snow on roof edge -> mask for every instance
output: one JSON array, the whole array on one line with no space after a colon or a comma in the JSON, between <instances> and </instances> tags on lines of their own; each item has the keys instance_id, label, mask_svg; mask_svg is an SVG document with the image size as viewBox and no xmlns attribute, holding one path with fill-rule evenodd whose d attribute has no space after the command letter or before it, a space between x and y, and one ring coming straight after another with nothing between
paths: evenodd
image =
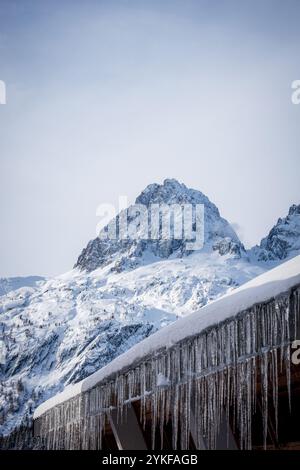
<instances>
[{"instance_id":1,"label":"snow on roof edge","mask_svg":"<svg viewBox=\"0 0 300 470\"><path fill-rule=\"evenodd\" d=\"M188 337L198 334L206 328L233 316L257 303L266 301L285 292L294 286L300 283L300 255L299 255L269 271L244 284L236 289L187 316L181 318L137 344L102 368L80 382L68 386L61 392L43 403L35 410L34 419L39 417L51 408L66 401L91 388L103 380L160 349L170 347Z\"/></svg>"}]
</instances>

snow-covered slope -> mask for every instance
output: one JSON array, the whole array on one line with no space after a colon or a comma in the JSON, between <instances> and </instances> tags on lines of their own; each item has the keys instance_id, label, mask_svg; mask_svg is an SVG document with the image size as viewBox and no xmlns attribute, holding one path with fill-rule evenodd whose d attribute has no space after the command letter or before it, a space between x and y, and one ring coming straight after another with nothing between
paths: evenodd
<instances>
[{"instance_id":1,"label":"snow-covered slope","mask_svg":"<svg viewBox=\"0 0 300 470\"><path fill-rule=\"evenodd\" d=\"M67 385L81 380L107 364L134 345L159 329L192 312L269 269L271 263L264 261L251 251L247 253L229 223L221 217L217 208L201 192L190 189L174 180L166 180L162 185L153 184L147 187L137 199L137 203L150 204L199 203L205 205L205 244L203 250L188 252L185 248L185 240L155 240L105 241L98 239L91 241L79 257L75 268L67 274L27 287L10 292L0 297L0 332L3 339L0 343L0 433L8 433L31 417L33 411L38 404L59 392Z\"/></svg>"}]
</instances>

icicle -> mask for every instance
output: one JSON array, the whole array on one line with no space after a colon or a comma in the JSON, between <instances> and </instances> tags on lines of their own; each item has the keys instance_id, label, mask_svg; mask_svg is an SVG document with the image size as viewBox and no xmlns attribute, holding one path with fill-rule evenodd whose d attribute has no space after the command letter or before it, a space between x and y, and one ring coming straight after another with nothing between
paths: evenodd
<instances>
[{"instance_id":1,"label":"icicle","mask_svg":"<svg viewBox=\"0 0 300 470\"><path fill-rule=\"evenodd\" d=\"M263 429L263 444L265 449L266 447L267 438L268 422L268 354L264 353L262 356L260 363L261 367L261 385L262 407Z\"/></svg>"}]
</instances>

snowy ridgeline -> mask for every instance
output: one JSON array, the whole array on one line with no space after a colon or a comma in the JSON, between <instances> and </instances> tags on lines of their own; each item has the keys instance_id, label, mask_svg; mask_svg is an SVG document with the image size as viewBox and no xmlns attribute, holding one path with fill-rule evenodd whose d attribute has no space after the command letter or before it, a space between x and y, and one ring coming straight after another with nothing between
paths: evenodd
<instances>
[{"instance_id":1,"label":"snowy ridgeline","mask_svg":"<svg viewBox=\"0 0 300 470\"><path fill-rule=\"evenodd\" d=\"M29 276L27 277L18 277L4 278L0 278L0 296L6 295L10 292L21 289L22 288L34 288L38 286L40 284L45 281L45 277L35 276Z\"/></svg>"},{"instance_id":2,"label":"snowy ridgeline","mask_svg":"<svg viewBox=\"0 0 300 470\"><path fill-rule=\"evenodd\" d=\"M212 302L196 312L185 317L157 332L133 347L128 351L115 359L109 364L82 381L72 386L67 387L63 392L45 402L38 407L34 414L35 419L39 417L49 409L81 393L86 391L115 374L148 357L161 349L168 349L183 340L198 334L210 326L221 322L228 318L232 317L256 304L264 302L278 296L293 287L300 284L300 255L291 260L257 277L219 299Z\"/></svg>"},{"instance_id":3,"label":"snowy ridgeline","mask_svg":"<svg viewBox=\"0 0 300 470\"><path fill-rule=\"evenodd\" d=\"M63 448L68 449L98 449L102 447L102 439L108 412L113 408L117 408L122 416L125 407L138 397L141 405L141 421L145 424L146 416L150 411L152 431L152 448L155 448L157 425L160 429L161 442L163 446L163 428L171 415L172 429L172 444L174 449L180 448L188 449L192 412L197 434L193 436L197 449L204 435L207 448L215 448L223 413L228 414L233 406L234 424L241 448L252 449L252 416L256 409L257 395L256 381L259 373L262 382L261 393L261 410L263 422L263 440L266 447L268 416L271 401L275 416L275 434L278 434L278 380L280 371L285 370L290 399L290 343L297 337L300 317L300 255L209 305L169 326L143 341L102 369L91 376L41 405L35 412L36 433L43 438L47 449ZM268 390L268 383L272 383L272 394Z\"/></svg>"}]
</instances>

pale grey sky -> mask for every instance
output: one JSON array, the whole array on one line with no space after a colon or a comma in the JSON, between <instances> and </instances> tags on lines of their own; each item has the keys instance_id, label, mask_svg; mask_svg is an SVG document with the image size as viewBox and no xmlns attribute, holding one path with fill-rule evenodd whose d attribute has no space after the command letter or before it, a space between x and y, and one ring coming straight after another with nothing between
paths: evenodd
<instances>
[{"instance_id":1,"label":"pale grey sky","mask_svg":"<svg viewBox=\"0 0 300 470\"><path fill-rule=\"evenodd\" d=\"M300 123L300 107L291 103L291 82L300 78L300 2L296 0L278 1L175 0L157 1L24 1L0 0L0 77L7 85L7 105L0 105L0 157L1 187L0 276L26 275L30 274L53 275L69 270L88 240L95 237L96 207L103 202L116 203L119 195L127 195L131 201L149 183L162 182L165 177L176 178L188 186L201 190L218 206L222 215L235 225L243 242L248 246L258 243L280 216L285 216L291 203L300 203L299 175Z\"/></svg>"}]
</instances>

